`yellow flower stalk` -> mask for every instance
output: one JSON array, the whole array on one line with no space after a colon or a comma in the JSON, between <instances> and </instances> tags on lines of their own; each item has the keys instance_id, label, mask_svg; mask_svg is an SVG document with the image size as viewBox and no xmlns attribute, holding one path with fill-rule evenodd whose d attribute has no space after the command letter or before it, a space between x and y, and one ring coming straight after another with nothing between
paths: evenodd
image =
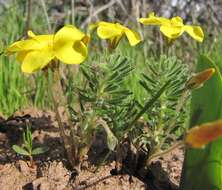
<instances>
[{"instance_id":1,"label":"yellow flower stalk","mask_svg":"<svg viewBox=\"0 0 222 190\"><path fill-rule=\"evenodd\" d=\"M139 22L145 25L156 25L160 26L160 30L165 36L171 40L175 39L179 37L185 32L187 32L191 37L199 42L202 42L204 38L204 34L202 29L200 26L186 25L183 23L183 19L181 17L177 16L170 19L169 19L162 17L157 17L153 12L149 14L148 18L141 18L140 17Z\"/></svg>"},{"instance_id":2,"label":"yellow flower stalk","mask_svg":"<svg viewBox=\"0 0 222 190\"><path fill-rule=\"evenodd\" d=\"M141 38L138 33L118 23L113 23L105 22L101 21L90 25L89 29L92 30L96 28L97 28L97 33L100 38L108 40L109 48L111 49L115 49L117 46L120 40L125 36L126 36L131 46L135 46L137 44L141 41Z\"/></svg>"},{"instance_id":3,"label":"yellow flower stalk","mask_svg":"<svg viewBox=\"0 0 222 190\"><path fill-rule=\"evenodd\" d=\"M28 39L24 40L18 41L9 46L7 49L8 54L17 53L17 61L22 62L22 71L26 73L31 73L42 69L53 60L57 59L61 61L66 64L79 64L85 60L88 54L87 45L89 37L75 27L71 25L67 25L60 29L56 34L48 35L35 35L32 31L28 31Z\"/></svg>"}]
</instances>

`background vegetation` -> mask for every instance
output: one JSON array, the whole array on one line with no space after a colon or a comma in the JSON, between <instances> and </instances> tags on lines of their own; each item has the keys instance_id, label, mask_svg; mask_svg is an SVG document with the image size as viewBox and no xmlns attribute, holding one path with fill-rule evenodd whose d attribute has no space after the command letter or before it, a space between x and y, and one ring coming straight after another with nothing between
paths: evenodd
<instances>
[{"instance_id":1,"label":"background vegetation","mask_svg":"<svg viewBox=\"0 0 222 190\"><path fill-rule=\"evenodd\" d=\"M127 43L121 43L115 53L130 60L134 71L132 75L126 79L125 86L132 91L139 102L143 101L147 95L142 86L137 84L141 79L141 72L147 76L153 75L148 67L153 63L161 61L158 57L162 54L176 55L183 62L187 64L187 68L191 71L195 62L195 55L199 52L206 52L219 62L222 43L219 24L221 23L220 11L212 13L210 10L204 16L201 14L205 9L210 7L214 10L217 4L216 2L206 3L199 1L195 3L188 2L183 1L186 8L181 14L187 22L192 21L189 16L190 11L196 7L197 13L192 15L192 20L200 23L204 29L206 37L204 43L201 47L186 36L182 39L178 40L173 48L169 48L164 45L162 36L153 27L146 27L144 31L141 26L136 23L136 19L140 16L146 16L149 11L153 10L160 14L164 14L168 16L176 15L182 6L179 1L166 2L160 4L150 1L120 1L103 2L101 1L41 1L28 0L26 1L16 0L10 1L2 1L0 11L1 15L0 20L0 26L1 30L0 34L1 48L2 50L14 41L25 37L27 29L31 29L38 34L57 31L62 25L73 23L84 30L87 31L87 24L93 21L100 20L119 21L135 29L139 30L145 41L135 48L129 48ZM1 56L0 61L0 112L8 116L20 108L32 105L42 108L50 108L51 103L46 94L46 82L40 72L34 75L25 75L20 72L20 65L11 57ZM104 61L97 54L102 51L104 44L97 41L96 36L91 46L90 57L87 61L87 65ZM78 68L74 66L69 66L68 69L62 69L67 83L81 85L81 74L76 75ZM152 76L154 81L159 77ZM197 53L193 51L194 48L198 49ZM75 101L74 97L71 101Z\"/></svg>"}]
</instances>

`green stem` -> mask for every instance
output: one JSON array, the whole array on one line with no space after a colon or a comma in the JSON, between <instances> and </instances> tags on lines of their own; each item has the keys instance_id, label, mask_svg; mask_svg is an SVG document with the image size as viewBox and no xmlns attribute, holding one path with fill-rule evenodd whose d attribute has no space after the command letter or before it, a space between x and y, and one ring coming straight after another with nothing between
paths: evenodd
<instances>
[{"instance_id":1,"label":"green stem","mask_svg":"<svg viewBox=\"0 0 222 190\"><path fill-rule=\"evenodd\" d=\"M44 0L39 0L41 1L42 9L43 7L43 12L45 16L48 28L48 30L50 33L52 29L51 26L49 18L47 11L46 4Z\"/></svg>"},{"instance_id":2,"label":"green stem","mask_svg":"<svg viewBox=\"0 0 222 190\"><path fill-rule=\"evenodd\" d=\"M167 81L163 86L152 99L148 101L136 116L131 122L128 126L128 129L130 129L137 121L147 110L151 107L162 94L168 86L170 82L171 81Z\"/></svg>"},{"instance_id":3,"label":"green stem","mask_svg":"<svg viewBox=\"0 0 222 190\"><path fill-rule=\"evenodd\" d=\"M27 3L27 13L25 27L24 34L27 38L27 31L30 29L31 15L32 10L31 12L32 6L32 0L28 0Z\"/></svg>"},{"instance_id":4,"label":"green stem","mask_svg":"<svg viewBox=\"0 0 222 190\"><path fill-rule=\"evenodd\" d=\"M75 155L73 150L72 152L72 144L69 140L68 136L65 133L65 129L63 124L62 121L59 111L59 104L55 97L53 93L53 86L55 85L48 83L48 92L52 100L53 104L54 111L56 115L56 119L58 123L60 134L60 135L62 138L66 152L68 157L68 161L69 161L71 166L74 168L75 164ZM60 85L60 81L58 81L59 75L58 69L57 71L56 69L55 73L52 74L57 75L56 80L53 82L57 82L59 86ZM61 85L60 87L62 88Z\"/></svg>"},{"instance_id":5,"label":"green stem","mask_svg":"<svg viewBox=\"0 0 222 190\"><path fill-rule=\"evenodd\" d=\"M184 145L184 141L180 141L174 144L169 148L163 151L153 154L148 158L146 163L148 164L146 165L150 165L151 161L154 159L164 155L170 152L175 149Z\"/></svg>"},{"instance_id":6,"label":"green stem","mask_svg":"<svg viewBox=\"0 0 222 190\"><path fill-rule=\"evenodd\" d=\"M184 104L186 101L187 100L189 91L188 90L184 90L181 96L178 101L178 104L177 104L175 112L176 114L169 122L169 126L165 132L165 134L164 132L165 138L162 138L162 139L159 144L159 146L160 150L165 141L169 136L170 132L174 129L176 122L182 108L183 108Z\"/></svg>"},{"instance_id":7,"label":"green stem","mask_svg":"<svg viewBox=\"0 0 222 190\"><path fill-rule=\"evenodd\" d=\"M165 137L162 138L158 144L153 150L152 154L151 155L148 159L149 160L151 159L149 158L153 156L152 155L160 154L158 153L161 151L162 147L164 144L166 140L169 136L170 132L174 129L176 121L180 112L183 107L185 102L186 102L188 96L188 92L190 91L184 90L181 96L178 101L178 103L176 107L175 113L176 113L175 117L172 118L169 122L169 126L165 132L164 133Z\"/></svg>"},{"instance_id":8,"label":"green stem","mask_svg":"<svg viewBox=\"0 0 222 190\"><path fill-rule=\"evenodd\" d=\"M71 22L73 26L75 23L75 0L71 0Z\"/></svg>"},{"instance_id":9,"label":"green stem","mask_svg":"<svg viewBox=\"0 0 222 190\"><path fill-rule=\"evenodd\" d=\"M163 117L163 113L162 104L163 102L161 96L160 98L160 108L159 117L159 121L157 127L157 134L159 134L160 133L162 129Z\"/></svg>"}]
</instances>

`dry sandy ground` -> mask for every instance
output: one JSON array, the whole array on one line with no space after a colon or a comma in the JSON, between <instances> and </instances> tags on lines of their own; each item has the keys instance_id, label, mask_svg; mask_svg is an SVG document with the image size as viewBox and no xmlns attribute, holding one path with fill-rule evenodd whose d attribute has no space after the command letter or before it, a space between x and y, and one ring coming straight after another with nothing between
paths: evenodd
<instances>
[{"instance_id":1,"label":"dry sandy ground","mask_svg":"<svg viewBox=\"0 0 222 190\"><path fill-rule=\"evenodd\" d=\"M71 171L67 169L66 164L65 154L56 126L53 113L46 111L40 111L34 108L30 108L14 114L14 115L6 120L0 116L0 190L67 190L71 189L80 190L86 189L93 190L141 190L145 189L152 190L177 190L179 182L183 158L183 149L175 149L174 151L155 161L151 167L151 174L146 182L141 181L135 177L129 176L128 174L116 175L111 175L111 172L114 167L114 160L101 167L95 172L96 166L89 163L80 173L77 177ZM29 163L25 158L18 155L11 149L11 145L21 143L20 140L22 128L24 127L27 120L32 124L33 134L35 144L43 144L49 146L49 151L43 155L35 157L36 166L32 168L29 167Z\"/></svg>"}]
</instances>

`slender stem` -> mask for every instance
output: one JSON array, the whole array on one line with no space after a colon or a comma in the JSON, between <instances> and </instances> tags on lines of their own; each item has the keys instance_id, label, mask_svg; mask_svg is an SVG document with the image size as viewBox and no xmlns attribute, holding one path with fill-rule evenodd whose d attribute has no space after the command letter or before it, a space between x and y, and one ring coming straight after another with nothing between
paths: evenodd
<instances>
[{"instance_id":1,"label":"slender stem","mask_svg":"<svg viewBox=\"0 0 222 190\"><path fill-rule=\"evenodd\" d=\"M171 81L167 81L163 86L152 99L148 101L136 116L128 126L128 128L129 128L134 125L139 118L151 107L162 94L165 90L169 84L170 82Z\"/></svg>"},{"instance_id":2,"label":"slender stem","mask_svg":"<svg viewBox=\"0 0 222 190\"><path fill-rule=\"evenodd\" d=\"M161 96L160 99L160 108L159 117L159 121L157 125L157 128L156 128L159 134L160 130L162 130L163 118L163 113L162 104L163 102Z\"/></svg>"},{"instance_id":3,"label":"slender stem","mask_svg":"<svg viewBox=\"0 0 222 190\"><path fill-rule=\"evenodd\" d=\"M53 104L54 111L56 115L56 119L58 123L60 134L61 138L62 137L64 145L65 148L67 153L68 159L72 167L76 166L75 165L75 155L72 155L75 153L72 150L72 144L70 142L68 137L65 133L65 129L63 124L62 121L59 111L59 104L55 97L53 93L53 84L48 84L48 92L51 97ZM57 75L55 74L59 75L59 73L53 73L53 74ZM60 84L60 80L59 83L57 84Z\"/></svg>"},{"instance_id":4,"label":"slender stem","mask_svg":"<svg viewBox=\"0 0 222 190\"><path fill-rule=\"evenodd\" d=\"M30 27L31 15L32 4L32 0L28 0L27 3L27 13L25 27L24 33L26 37L27 35L27 31L28 31Z\"/></svg>"},{"instance_id":5,"label":"slender stem","mask_svg":"<svg viewBox=\"0 0 222 190\"><path fill-rule=\"evenodd\" d=\"M185 90L184 90L181 96L178 101L178 104L177 104L175 112L177 114L170 120L169 125L169 127L167 129L164 134L167 137L165 138L163 138L159 145L160 145L160 149L161 147L172 130L174 129L176 122L178 115L179 117L180 112L183 107L186 100L187 100L189 91Z\"/></svg>"},{"instance_id":6,"label":"slender stem","mask_svg":"<svg viewBox=\"0 0 222 190\"><path fill-rule=\"evenodd\" d=\"M184 145L184 141L181 141L177 142L177 143L173 145L169 148L163 151L156 153L152 154L147 160L147 165L150 165L151 161L156 158L164 155L170 152L175 149Z\"/></svg>"},{"instance_id":7,"label":"slender stem","mask_svg":"<svg viewBox=\"0 0 222 190\"><path fill-rule=\"evenodd\" d=\"M190 91L184 90L181 96L178 101L178 103L176 107L176 111L175 109L176 114L175 117L172 118L169 122L169 126L165 132L164 133L165 137L162 138L154 150L153 154L151 155L156 155L161 154L158 152L162 150L161 149L163 145L165 142L165 141L168 137L170 133L173 129L175 126L176 121L178 116L180 113L180 112L184 105L184 103L186 100L188 96L188 92ZM150 158L147 159L150 160ZM152 156L151 157L152 159Z\"/></svg>"},{"instance_id":8,"label":"slender stem","mask_svg":"<svg viewBox=\"0 0 222 190\"><path fill-rule=\"evenodd\" d=\"M34 162L33 157L30 153L29 157L30 163L30 167L33 168L34 168L34 164L35 166Z\"/></svg>"},{"instance_id":9,"label":"slender stem","mask_svg":"<svg viewBox=\"0 0 222 190\"><path fill-rule=\"evenodd\" d=\"M75 0L71 0L71 22L74 26L75 22Z\"/></svg>"},{"instance_id":10,"label":"slender stem","mask_svg":"<svg viewBox=\"0 0 222 190\"><path fill-rule=\"evenodd\" d=\"M48 28L48 30L50 33L52 29L51 26L50 21L47 11L46 5L44 0L40 0L43 10L46 20Z\"/></svg>"}]
</instances>

